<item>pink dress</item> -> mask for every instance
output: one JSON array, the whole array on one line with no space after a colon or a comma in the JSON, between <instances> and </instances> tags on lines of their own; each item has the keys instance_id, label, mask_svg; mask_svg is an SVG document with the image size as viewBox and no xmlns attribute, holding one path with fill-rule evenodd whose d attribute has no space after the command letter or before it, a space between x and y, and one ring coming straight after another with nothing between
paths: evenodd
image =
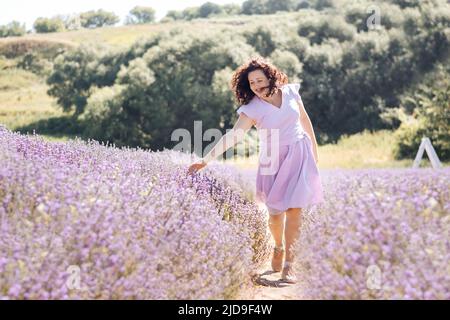
<instances>
[{"instance_id":1,"label":"pink dress","mask_svg":"<svg viewBox=\"0 0 450 320\"><path fill-rule=\"evenodd\" d=\"M256 183L256 200L266 203L270 215L280 214L290 208L304 208L324 201L322 184L317 166L314 159L311 139L301 126L299 106L296 101L302 101L299 92L300 84L294 83L282 86L282 104L279 108L255 96L249 103L238 108L238 115L242 112L255 121L258 132L260 150Z\"/></svg>"}]
</instances>

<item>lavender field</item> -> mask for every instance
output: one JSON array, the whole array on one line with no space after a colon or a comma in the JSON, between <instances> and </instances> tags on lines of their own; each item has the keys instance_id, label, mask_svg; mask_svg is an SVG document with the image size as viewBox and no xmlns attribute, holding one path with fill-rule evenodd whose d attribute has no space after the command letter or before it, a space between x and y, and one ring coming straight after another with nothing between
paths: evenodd
<instances>
[{"instance_id":1,"label":"lavender field","mask_svg":"<svg viewBox=\"0 0 450 320\"><path fill-rule=\"evenodd\" d=\"M229 170L217 168L210 174L193 177L186 176L185 164L190 160L170 150L154 153L136 149L118 149L91 141L72 140L66 143L46 142L38 136L22 136L0 127L0 200L1 227L0 250L0 298L12 299L228 299L237 297L251 282L251 272L267 259L270 248L270 236L267 232L263 213L243 196L246 192L235 183L225 181L238 181Z\"/></svg>"},{"instance_id":2,"label":"lavender field","mask_svg":"<svg viewBox=\"0 0 450 320\"><path fill-rule=\"evenodd\" d=\"M298 253L299 275L304 281L300 284L299 296L311 299L450 299L450 171L448 167L440 170L426 169L392 169L335 171L323 175L327 201L312 215L308 215L297 246Z\"/></svg>"},{"instance_id":3,"label":"lavender field","mask_svg":"<svg viewBox=\"0 0 450 320\"><path fill-rule=\"evenodd\" d=\"M48 142L37 136L20 135L0 126L0 229L0 299L231 299L248 298L245 293L251 291L253 273L270 259L272 241L267 229L267 215L253 201L253 177L225 164L213 163L194 177L185 174L192 157L169 150L150 152L140 149L118 148L93 141ZM322 172L326 203L305 210L300 239L297 244L298 299L450 299L450 169L424 169L335 170Z\"/></svg>"}]
</instances>

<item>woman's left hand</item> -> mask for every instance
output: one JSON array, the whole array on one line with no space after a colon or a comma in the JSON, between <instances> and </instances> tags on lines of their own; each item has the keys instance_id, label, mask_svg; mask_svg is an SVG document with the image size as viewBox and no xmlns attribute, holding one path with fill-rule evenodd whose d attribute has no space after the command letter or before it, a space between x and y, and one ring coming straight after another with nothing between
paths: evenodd
<instances>
[{"instance_id":1,"label":"woman's left hand","mask_svg":"<svg viewBox=\"0 0 450 320\"><path fill-rule=\"evenodd\" d=\"M202 160L200 160L200 161L190 165L188 169L188 174L191 175L204 168L207 164L207 163Z\"/></svg>"}]
</instances>

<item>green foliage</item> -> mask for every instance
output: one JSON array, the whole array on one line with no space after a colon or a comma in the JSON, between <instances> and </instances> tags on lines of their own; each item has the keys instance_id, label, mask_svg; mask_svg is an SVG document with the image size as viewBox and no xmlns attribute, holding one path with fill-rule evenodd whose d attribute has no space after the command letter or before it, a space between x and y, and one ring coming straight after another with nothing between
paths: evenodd
<instances>
[{"instance_id":1,"label":"green foliage","mask_svg":"<svg viewBox=\"0 0 450 320\"><path fill-rule=\"evenodd\" d=\"M346 8L344 17L346 22L355 26L358 32L368 32L369 30L367 23L370 22L370 17L379 14L380 22L380 27L386 29L399 28L403 23L407 11L403 11L400 7L387 3L380 2L375 5L369 6L366 3L356 2L354 3L350 3Z\"/></svg>"},{"instance_id":2,"label":"green foliage","mask_svg":"<svg viewBox=\"0 0 450 320\"><path fill-rule=\"evenodd\" d=\"M26 33L25 24L21 24L21 23L17 21L13 21L5 25L1 25L0 28L0 38L17 36L21 36L25 34Z\"/></svg>"},{"instance_id":3,"label":"green foliage","mask_svg":"<svg viewBox=\"0 0 450 320\"><path fill-rule=\"evenodd\" d=\"M390 2L397 5L402 8L413 7L417 7L419 6L421 2L425 2L427 1L413 0L389 0L389 2Z\"/></svg>"},{"instance_id":4,"label":"green foliage","mask_svg":"<svg viewBox=\"0 0 450 320\"><path fill-rule=\"evenodd\" d=\"M120 21L119 17L112 12L109 12L102 9L98 9L100 10L94 11L94 10L86 12L80 14L81 25L85 28L97 28L110 25L114 25Z\"/></svg>"},{"instance_id":5,"label":"green foliage","mask_svg":"<svg viewBox=\"0 0 450 320\"><path fill-rule=\"evenodd\" d=\"M181 11L173 10L169 10L164 18L165 19L179 20L183 19L183 13Z\"/></svg>"},{"instance_id":6,"label":"green foliage","mask_svg":"<svg viewBox=\"0 0 450 320\"><path fill-rule=\"evenodd\" d=\"M89 98L87 103L86 112L80 117L80 121L84 123L85 127L84 134L89 137L96 137L96 139L103 141L110 141L117 142L129 139L136 139L138 135L138 132L131 132L137 129L136 127L129 126L122 108L122 105L124 101L122 94L124 87L119 85L115 85L110 87L97 88Z\"/></svg>"},{"instance_id":7,"label":"green foliage","mask_svg":"<svg viewBox=\"0 0 450 320\"><path fill-rule=\"evenodd\" d=\"M346 23L342 17L335 17L324 16L320 17L316 17L306 20L299 25L298 32L300 36L308 38L312 44L320 44L324 41L331 38L337 39L340 42L352 40L356 32L354 27Z\"/></svg>"},{"instance_id":8,"label":"green foliage","mask_svg":"<svg viewBox=\"0 0 450 320\"><path fill-rule=\"evenodd\" d=\"M242 13L247 15L260 14L269 14L270 12L268 11L267 4L268 0L246 0L242 5Z\"/></svg>"},{"instance_id":9,"label":"green foliage","mask_svg":"<svg viewBox=\"0 0 450 320\"><path fill-rule=\"evenodd\" d=\"M75 50L59 56L55 59L53 72L46 81L50 87L48 94L57 98L58 104L62 107L65 112L69 112L75 105L75 114L78 115L83 112L89 95L91 86L95 80L94 71L97 65L97 60L99 55L95 50L88 46L82 46Z\"/></svg>"},{"instance_id":10,"label":"green foliage","mask_svg":"<svg viewBox=\"0 0 450 320\"><path fill-rule=\"evenodd\" d=\"M296 55L289 51L284 51L277 48L270 57L274 64L282 70L288 77L290 82L297 82L295 83L301 82L301 73L303 68L303 64L299 60Z\"/></svg>"},{"instance_id":11,"label":"green foliage","mask_svg":"<svg viewBox=\"0 0 450 320\"><path fill-rule=\"evenodd\" d=\"M119 71L114 77L114 84L107 85L97 80L94 86L78 90L75 81L69 88L55 84L55 88L65 89L58 93L62 99L69 90L77 90L87 103L85 111L80 118L87 122L86 134L100 139L113 141L118 145L129 145L161 149L177 143L170 140L172 131L177 128L187 128L193 135L193 124L195 119L203 119L204 130L210 127L228 128L236 116L233 107L233 97L229 89L232 69L243 63L247 56L254 53L244 40L230 33L225 33L216 37L195 37L181 33L143 50L136 46L130 51L121 54L131 60L123 60ZM84 75L84 79L93 79L99 64L91 61L77 66L77 70L87 70L88 64L92 65ZM57 69L62 69L73 60L74 56L66 56L65 61ZM239 50L234 46L239 38L240 43ZM106 59L96 57L98 61ZM74 100L66 102L74 104ZM231 46L231 39L235 41Z\"/></svg>"},{"instance_id":12,"label":"green foliage","mask_svg":"<svg viewBox=\"0 0 450 320\"><path fill-rule=\"evenodd\" d=\"M258 26L255 31L250 31L245 34L248 43L255 48L257 52L264 56L268 56L274 51L276 47L276 43L273 39L272 31L269 26Z\"/></svg>"},{"instance_id":13,"label":"green foliage","mask_svg":"<svg viewBox=\"0 0 450 320\"><path fill-rule=\"evenodd\" d=\"M174 10L169 10L166 15L162 20L162 22L167 22L175 20L191 20L199 18L206 18L216 16L236 15L241 13L241 6L237 4L229 4L219 5L215 3L211 2L206 2L198 7L188 7L180 11Z\"/></svg>"},{"instance_id":14,"label":"green foliage","mask_svg":"<svg viewBox=\"0 0 450 320\"><path fill-rule=\"evenodd\" d=\"M33 27L37 33L44 33L59 32L64 30L64 23L61 19L57 17L51 18L42 18L42 17L37 19L34 23Z\"/></svg>"},{"instance_id":15,"label":"green foliage","mask_svg":"<svg viewBox=\"0 0 450 320\"><path fill-rule=\"evenodd\" d=\"M334 1L332 0L308 0L309 5L309 9L310 8L317 10L323 10L334 6Z\"/></svg>"},{"instance_id":16,"label":"green foliage","mask_svg":"<svg viewBox=\"0 0 450 320\"><path fill-rule=\"evenodd\" d=\"M156 35L144 41L140 42L125 51L116 51L103 47L81 46L74 50L65 53L59 56L55 60L53 70L46 82L50 87L48 94L56 98L58 103L66 113L75 108L75 117L83 113L93 87L100 87L109 86L114 84L121 68L132 60L143 55L148 48L157 45L164 35Z\"/></svg>"},{"instance_id":17,"label":"green foliage","mask_svg":"<svg viewBox=\"0 0 450 320\"><path fill-rule=\"evenodd\" d=\"M32 133L34 129L37 133L50 135L56 137L60 136L71 137L80 136L80 133L83 132L85 124L81 121L77 119L75 119L69 115L63 115L61 116L54 116L43 119L35 121L30 124L18 127L16 130L25 133Z\"/></svg>"},{"instance_id":18,"label":"green foliage","mask_svg":"<svg viewBox=\"0 0 450 320\"><path fill-rule=\"evenodd\" d=\"M403 104L400 109L397 109L397 118L402 122L395 135L396 141L394 152L396 159L410 158L414 158L420 145L422 137L429 137L441 161L448 161L450 158L450 74L441 72L441 77L434 78L435 82L424 85L419 85L416 90L410 95L403 98ZM410 114L408 110L413 110Z\"/></svg>"},{"instance_id":19,"label":"green foliage","mask_svg":"<svg viewBox=\"0 0 450 320\"><path fill-rule=\"evenodd\" d=\"M270 14L275 13L279 11L293 11L297 9L302 1L296 0L248 0L242 3L242 13L247 15L260 14Z\"/></svg>"},{"instance_id":20,"label":"green foliage","mask_svg":"<svg viewBox=\"0 0 450 320\"><path fill-rule=\"evenodd\" d=\"M78 30L82 28L80 16L79 14L67 14L65 15L58 15L55 17L59 19L63 22L64 26L64 29L70 31L74 30Z\"/></svg>"},{"instance_id":21,"label":"green foliage","mask_svg":"<svg viewBox=\"0 0 450 320\"><path fill-rule=\"evenodd\" d=\"M206 2L199 7L199 16L203 18L205 18L211 15L215 14L219 14L223 12L222 10L223 10L221 6L217 4L210 2Z\"/></svg>"},{"instance_id":22,"label":"green foliage","mask_svg":"<svg viewBox=\"0 0 450 320\"><path fill-rule=\"evenodd\" d=\"M39 57L39 55L35 53L26 53L21 59L17 65L18 67L32 72L38 75L45 77L49 76L52 70L52 63L46 59Z\"/></svg>"},{"instance_id":23,"label":"green foliage","mask_svg":"<svg viewBox=\"0 0 450 320\"><path fill-rule=\"evenodd\" d=\"M126 24L138 24L151 23L155 21L155 16L156 12L152 7L136 6L130 12L126 19Z\"/></svg>"},{"instance_id":24,"label":"green foliage","mask_svg":"<svg viewBox=\"0 0 450 320\"><path fill-rule=\"evenodd\" d=\"M229 15L236 15L241 13L241 6L237 4L231 3L232 4L227 4L223 5L222 9L224 14Z\"/></svg>"}]
</instances>

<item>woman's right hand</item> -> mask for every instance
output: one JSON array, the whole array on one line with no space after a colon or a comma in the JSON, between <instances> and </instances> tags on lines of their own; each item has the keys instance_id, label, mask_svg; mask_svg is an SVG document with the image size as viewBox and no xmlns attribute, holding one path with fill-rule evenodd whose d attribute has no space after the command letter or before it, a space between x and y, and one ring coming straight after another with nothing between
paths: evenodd
<instances>
[{"instance_id":1,"label":"woman's right hand","mask_svg":"<svg viewBox=\"0 0 450 320\"><path fill-rule=\"evenodd\" d=\"M188 169L188 174L192 174L195 173L203 168L208 164L202 160L200 160L200 161L190 165Z\"/></svg>"}]
</instances>

